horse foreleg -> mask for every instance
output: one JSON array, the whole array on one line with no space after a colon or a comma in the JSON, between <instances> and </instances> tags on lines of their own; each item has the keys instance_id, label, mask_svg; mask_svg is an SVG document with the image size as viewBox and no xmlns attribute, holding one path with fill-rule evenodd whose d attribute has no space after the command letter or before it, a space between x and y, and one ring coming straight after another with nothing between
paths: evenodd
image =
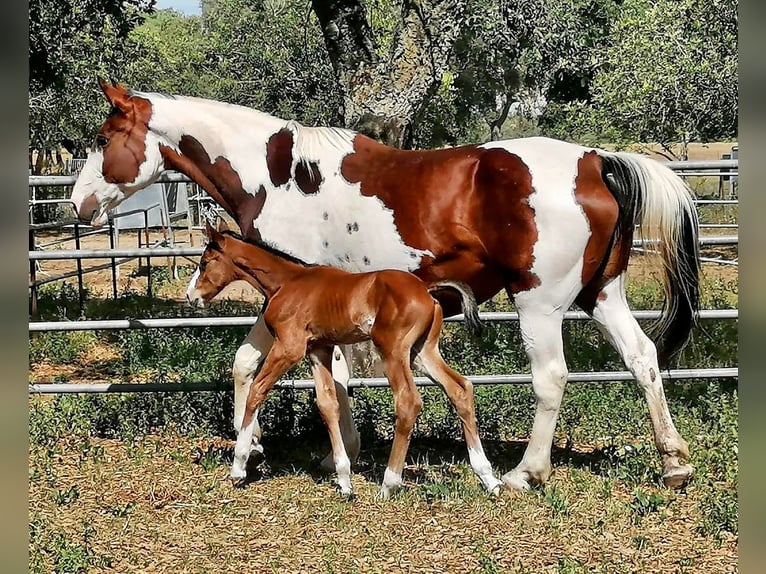
<instances>
[{"instance_id":1,"label":"horse foreleg","mask_svg":"<svg viewBox=\"0 0 766 574\"><path fill-rule=\"evenodd\" d=\"M252 443L255 430L258 425L256 414L265 400L268 393L280 377L303 357L304 351L292 351L283 345L275 342L266 356L255 378L250 385L245 401L241 425L238 430L230 476L237 482L246 478L246 467L252 448Z\"/></svg>"},{"instance_id":2,"label":"horse foreleg","mask_svg":"<svg viewBox=\"0 0 766 574\"><path fill-rule=\"evenodd\" d=\"M348 457L352 462L357 459L361 448L360 436L352 416L347 385L351 375L350 362L339 346L333 349L331 370L335 385L335 392L339 409L340 425L340 430ZM327 473L335 470L334 456L331 451L322 461L320 465ZM351 346L345 346L344 351L349 350Z\"/></svg>"},{"instance_id":3,"label":"horse foreleg","mask_svg":"<svg viewBox=\"0 0 766 574\"><path fill-rule=\"evenodd\" d=\"M245 405L248 394L256 373L263 359L269 351L273 343L273 337L266 327L264 318L260 316L248 334L236 353L232 370L234 382L234 416L233 425L235 430L238 434L242 426L245 410ZM258 412L255 411L250 444L250 453L259 457L263 455L263 448L260 442L262 432L258 420Z\"/></svg>"},{"instance_id":4,"label":"horse foreleg","mask_svg":"<svg viewBox=\"0 0 766 574\"><path fill-rule=\"evenodd\" d=\"M593 317L606 337L615 347L621 355L628 369L632 372L646 399L653 428L655 445L663 460L663 480L666 486L676 488L683 486L693 474L693 466L680 462L689 458L688 443L681 437L673 423L666 400L657 359L656 346L645 334L631 313L626 301L622 276L604 287L593 311Z\"/></svg>"},{"instance_id":5,"label":"horse foreleg","mask_svg":"<svg viewBox=\"0 0 766 574\"><path fill-rule=\"evenodd\" d=\"M519 306L520 325L527 354L531 364L532 382L536 403L536 409L530 439L521 461L516 467L502 477L503 482L509 487L521 490L529 489L531 485L544 483L551 473L552 467L550 462L552 443L564 389L567 381L568 372L563 352L562 327L563 313L558 310L548 313L528 313Z\"/></svg>"},{"instance_id":6,"label":"horse foreleg","mask_svg":"<svg viewBox=\"0 0 766 574\"><path fill-rule=\"evenodd\" d=\"M330 371L333 351L331 348L314 350L310 354L312 366L312 373L315 383L318 408L328 430L332 448L333 463L337 473L338 484L341 494L348 496L353 494L351 479L351 462L344 446L340 425L340 414L339 405L336 393L336 384L333 379Z\"/></svg>"}]
</instances>

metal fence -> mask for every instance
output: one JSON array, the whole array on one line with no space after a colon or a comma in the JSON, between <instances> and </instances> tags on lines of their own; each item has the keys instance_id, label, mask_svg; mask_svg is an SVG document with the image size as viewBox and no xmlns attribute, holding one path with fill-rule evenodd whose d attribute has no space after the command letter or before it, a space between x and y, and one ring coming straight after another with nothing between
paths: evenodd
<instances>
[{"instance_id":1,"label":"metal fence","mask_svg":"<svg viewBox=\"0 0 766 574\"><path fill-rule=\"evenodd\" d=\"M258 318L254 316L241 317L217 317L65 321L29 323L29 332L137 329L252 326ZM56 383L29 383L29 393L71 393L166 392L232 389L232 384L205 383L85 384ZM80 260L89 259L151 257L199 256L204 251L202 247L145 248L127 249L37 251L31 240L29 255L31 272L35 263L42 260L77 260L81 270ZM685 177L718 177L737 178L738 159L711 161L667 162L669 167ZM662 373L666 380L704 380L714 378L738 378L738 367L719 367L715 368L666 370ZM614 382L632 380L632 375L629 371L572 372L567 379L572 382ZM532 382L530 373L509 375L467 376L475 384L520 384ZM738 245L738 235L703 234L699 241L702 246L727 246ZM73 185L76 176L30 176L28 185ZM699 317L703 320L738 320L738 309L702 310ZM369 387L374 388L388 385L386 378L354 378L349 381L349 388ZM696 200L698 205L718 204L723 206L736 205L738 201L731 191L725 198L719 185L719 198ZM483 321L518 321L518 313L494 312L481 312L480 316ZM280 380L277 388L313 389L313 380ZM161 177L160 182L189 182L184 175L168 172ZM633 311L636 319L656 319L660 313L654 310ZM582 320L590 318L584 312L570 311L565 314L565 320ZM720 226L702 224L700 229L737 228L736 224ZM429 386L433 384L429 379L417 377L415 382L420 386ZM635 241L636 250L646 250L652 247ZM731 263L723 259L702 258L714 263ZM460 315L445 320L460 321Z\"/></svg>"}]
</instances>

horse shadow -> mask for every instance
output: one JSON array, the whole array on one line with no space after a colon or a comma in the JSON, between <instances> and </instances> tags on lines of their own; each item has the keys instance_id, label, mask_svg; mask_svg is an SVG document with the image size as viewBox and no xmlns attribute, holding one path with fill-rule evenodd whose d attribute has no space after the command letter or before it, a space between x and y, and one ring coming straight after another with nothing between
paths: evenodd
<instances>
[{"instance_id":1,"label":"horse shadow","mask_svg":"<svg viewBox=\"0 0 766 574\"><path fill-rule=\"evenodd\" d=\"M320 463L330 448L329 441L320 439L315 436L307 437L264 436L262 443L265 455L253 455L247 464L247 478L236 483L236 487L246 487L250 484L284 476L304 475L309 477L317 484L331 483L334 476L321 468ZM408 453L408 462L404 472L404 479L409 482L426 483L434 470L449 473L454 464L468 464L467 448L464 441L459 439L424 437L413 437ZM589 449L578 448L571 444L553 446L551 458L554 467L564 467L585 470L603 478L607 477L619 458L616 446L610 445ZM353 468L354 473L363 476L366 481L381 485L391 447L391 441L379 439L365 443ZM521 459L528 442L524 440L483 440L485 452L498 476L514 468ZM233 459L233 445L217 445L197 454L195 462L204 464L205 460L212 461L213 465L229 466Z\"/></svg>"}]
</instances>

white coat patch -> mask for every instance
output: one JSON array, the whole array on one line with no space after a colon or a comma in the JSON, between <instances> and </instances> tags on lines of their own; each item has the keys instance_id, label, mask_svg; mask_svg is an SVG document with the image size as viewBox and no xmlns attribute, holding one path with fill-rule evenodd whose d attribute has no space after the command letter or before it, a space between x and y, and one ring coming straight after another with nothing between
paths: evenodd
<instances>
[{"instance_id":1,"label":"white coat patch","mask_svg":"<svg viewBox=\"0 0 766 574\"><path fill-rule=\"evenodd\" d=\"M531 270L540 280L540 286L518 294L516 298L524 298L526 293L532 293L540 289L545 290L546 296L539 300L539 304L559 304L563 301L572 301L582 288L583 254L591 233L588 222L575 196L575 182L579 160L590 150L584 147L546 138L524 138L526 139L490 142L479 147L488 148L501 148L520 157L529 169L534 190L529 199L529 204L535 212L535 222L539 237L533 248L533 263Z\"/></svg>"}]
</instances>

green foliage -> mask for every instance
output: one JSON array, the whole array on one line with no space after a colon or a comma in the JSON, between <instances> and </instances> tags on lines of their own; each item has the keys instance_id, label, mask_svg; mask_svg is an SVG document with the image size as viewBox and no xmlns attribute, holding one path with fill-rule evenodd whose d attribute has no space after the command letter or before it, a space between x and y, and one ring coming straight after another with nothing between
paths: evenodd
<instances>
[{"instance_id":1,"label":"green foliage","mask_svg":"<svg viewBox=\"0 0 766 574\"><path fill-rule=\"evenodd\" d=\"M29 573L44 574L50 572L73 574L90 571L97 568L110 568L114 560L109 556L97 553L91 546L91 540L96 536L92 527L86 524L82 526L82 531L78 536L79 540L75 540L63 532L51 526L48 519L37 512L30 517L29 528L30 550Z\"/></svg>"},{"instance_id":2,"label":"green foliage","mask_svg":"<svg viewBox=\"0 0 766 574\"><path fill-rule=\"evenodd\" d=\"M65 139L71 140L70 146L82 151L108 110L105 102L100 106L94 106L93 94L99 89L96 80L97 76L118 77L131 50L126 40L130 31L138 25L153 6L155 0L127 0L122 2L93 0L32 0L29 5L30 39L29 61L30 83L30 148L43 149L56 147Z\"/></svg>"},{"instance_id":3,"label":"green foliage","mask_svg":"<svg viewBox=\"0 0 766 574\"><path fill-rule=\"evenodd\" d=\"M589 143L600 140L624 144L630 142L658 142L666 146L674 142L707 141L736 137L738 112L737 15L737 0L664 0L659 2L646 0L626 0L621 5L607 42L589 54L598 64L592 83L590 99L579 97L573 102L564 101L547 109L543 121L548 134Z\"/></svg>"}]
</instances>

